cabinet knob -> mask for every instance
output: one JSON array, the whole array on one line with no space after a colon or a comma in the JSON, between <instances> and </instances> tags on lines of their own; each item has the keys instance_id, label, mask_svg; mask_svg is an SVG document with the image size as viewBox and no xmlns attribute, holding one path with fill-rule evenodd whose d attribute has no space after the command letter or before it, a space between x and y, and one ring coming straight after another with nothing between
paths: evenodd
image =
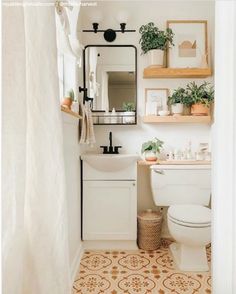
<instances>
[{"instance_id":1,"label":"cabinet knob","mask_svg":"<svg viewBox=\"0 0 236 294\"><path fill-rule=\"evenodd\" d=\"M137 184L133 183L133 187L134 186Z\"/></svg>"}]
</instances>

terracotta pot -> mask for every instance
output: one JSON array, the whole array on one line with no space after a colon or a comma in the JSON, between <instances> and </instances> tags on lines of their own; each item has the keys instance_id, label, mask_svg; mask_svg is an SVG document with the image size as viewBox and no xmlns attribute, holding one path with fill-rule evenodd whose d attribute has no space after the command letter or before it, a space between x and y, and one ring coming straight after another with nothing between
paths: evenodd
<instances>
[{"instance_id":1,"label":"terracotta pot","mask_svg":"<svg viewBox=\"0 0 236 294\"><path fill-rule=\"evenodd\" d=\"M208 108L205 104L197 103L198 104L193 104L191 107L191 115L200 116L205 116L209 115L209 106Z\"/></svg>"},{"instance_id":2,"label":"terracotta pot","mask_svg":"<svg viewBox=\"0 0 236 294\"><path fill-rule=\"evenodd\" d=\"M70 109L71 109L72 101L73 103L72 99L71 99L67 97L63 98L63 99L61 103L61 105L65 105L66 106Z\"/></svg>"},{"instance_id":3,"label":"terracotta pot","mask_svg":"<svg viewBox=\"0 0 236 294\"><path fill-rule=\"evenodd\" d=\"M145 151L145 160L148 161L156 161L157 159L157 153L155 151L149 150L150 151Z\"/></svg>"},{"instance_id":4,"label":"terracotta pot","mask_svg":"<svg viewBox=\"0 0 236 294\"><path fill-rule=\"evenodd\" d=\"M164 51L159 49L153 49L149 51L148 52L148 66L151 67L153 66L162 68L163 66L164 68Z\"/></svg>"}]
</instances>

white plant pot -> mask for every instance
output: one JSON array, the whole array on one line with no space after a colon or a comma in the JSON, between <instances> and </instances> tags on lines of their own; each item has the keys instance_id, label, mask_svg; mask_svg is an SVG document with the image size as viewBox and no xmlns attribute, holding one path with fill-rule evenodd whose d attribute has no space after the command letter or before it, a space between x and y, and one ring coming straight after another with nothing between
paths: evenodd
<instances>
[{"instance_id":1,"label":"white plant pot","mask_svg":"<svg viewBox=\"0 0 236 294\"><path fill-rule=\"evenodd\" d=\"M123 115L123 123L128 124L136 123L135 122L135 112L133 111L126 111L128 112L124 112Z\"/></svg>"},{"instance_id":2,"label":"white plant pot","mask_svg":"<svg viewBox=\"0 0 236 294\"><path fill-rule=\"evenodd\" d=\"M181 103L178 103L171 105L171 108L172 114L181 115L183 114L183 104Z\"/></svg>"},{"instance_id":3,"label":"white plant pot","mask_svg":"<svg viewBox=\"0 0 236 294\"><path fill-rule=\"evenodd\" d=\"M162 68L163 66L164 68L164 51L159 49L154 49L149 51L148 52L148 66L153 66Z\"/></svg>"}]
</instances>

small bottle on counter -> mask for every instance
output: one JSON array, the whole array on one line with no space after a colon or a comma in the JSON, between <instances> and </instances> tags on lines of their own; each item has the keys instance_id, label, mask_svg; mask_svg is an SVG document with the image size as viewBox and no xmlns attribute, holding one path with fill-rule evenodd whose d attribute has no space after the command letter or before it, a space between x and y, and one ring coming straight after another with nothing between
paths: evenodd
<instances>
[{"instance_id":1,"label":"small bottle on counter","mask_svg":"<svg viewBox=\"0 0 236 294\"><path fill-rule=\"evenodd\" d=\"M117 122L117 114L115 110L115 108L113 108L111 113L110 122L112 124L116 124Z\"/></svg>"},{"instance_id":2,"label":"small bottle on counter","mask_svg":"<svg viewBox=\"0 0 236 294\"><path fill-rule=\"evenodd\" d=\"M189 160L193 159L192 150L192 144L190 140L188 146L187 150L187 154L185 155L187 155L187 159Z\"/></svg>"},{"instance_id":3,"label":"small bottle on counter","mask_svg":"<svg viewBox=\"0 0 236 294\"><path fill-rule=\"evenodd\" d=\"M167 155L167 159L168 161L172 161L173 159L173 153L171 150Z\"/></svg>"}]
</instances>

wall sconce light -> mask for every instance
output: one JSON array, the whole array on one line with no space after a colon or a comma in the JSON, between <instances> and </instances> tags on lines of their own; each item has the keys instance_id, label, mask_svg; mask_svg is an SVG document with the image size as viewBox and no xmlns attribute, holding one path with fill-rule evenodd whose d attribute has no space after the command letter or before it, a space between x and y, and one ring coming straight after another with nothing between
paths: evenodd
<instances>
[{"instance_id":1,"label":"wall sconce light","mask_svg":"<svg viewBox=\"0 0 236 294\"><path fill-rule=\"evenodd\" d=\"M116 38L116 33L118 32L123 33L130 32L134 32L137 30L127 30L126 28L126 24L128 19L128 15L126 12L122 11L123 12L119 12L116 18L117 20L120 24L120 29L118 30L111 29L101 30L99 28L99 23L97 20L95 23L95 20L92 24L93 29L91 30L83 30L83 32L91 32L96 33L103 32L104 39L108 42L113 42Z\"/></svg>"},{"instance_id":2,"label":"wall sconce light","mask_svg":"<svg viewBox=\"0 0 236 294\"><path fill-rule=\"evenodd\" d=\"M93 28L92 30L83 30L83 32L91 32L96 33L103 32L104 39L108 42L113 42L116 38L116 33L118 32L125 33L130 32L134 32L137 30L127 30L126 27L126 23L120 23L120 30L109 29L103 30L98 29L99 25L98 23L94 23L92 24Z\"/></svg>"},{"instance_id":3,"label":"wall sconce light","mask_svg":"<svg viewBox=\"0 0 236 294\"><path fill-rule=\"evenodd\" d=\"M93 25L93 29L94 33L97 33L99 24L95 22L91 25Z\"/></svg>"}]
</instances>

